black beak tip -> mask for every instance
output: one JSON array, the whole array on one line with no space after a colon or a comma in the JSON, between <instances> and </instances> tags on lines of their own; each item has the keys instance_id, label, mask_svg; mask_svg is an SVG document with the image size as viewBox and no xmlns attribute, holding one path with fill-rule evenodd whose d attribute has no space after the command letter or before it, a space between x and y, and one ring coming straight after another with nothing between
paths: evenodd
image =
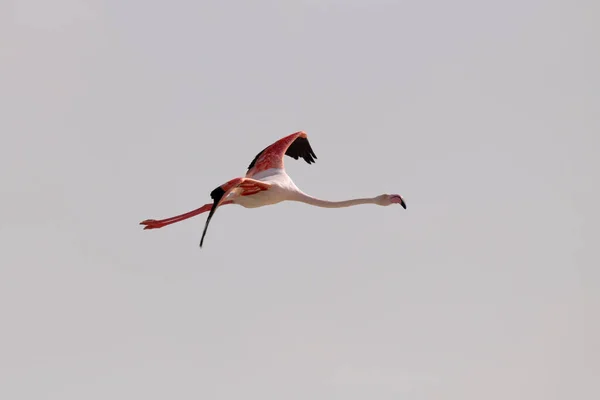
<instances>
[{"instance_id":1,"label":"black beak tip","mask_svg":"<svg viewBox=\"0 0 600 400\"><path fill-rule=\"evenodd\" d=\"M402 200L400 204L401 204L401 206L405 209L407 209L406 204L404 200Z\"/></svg>"}]
</instances>

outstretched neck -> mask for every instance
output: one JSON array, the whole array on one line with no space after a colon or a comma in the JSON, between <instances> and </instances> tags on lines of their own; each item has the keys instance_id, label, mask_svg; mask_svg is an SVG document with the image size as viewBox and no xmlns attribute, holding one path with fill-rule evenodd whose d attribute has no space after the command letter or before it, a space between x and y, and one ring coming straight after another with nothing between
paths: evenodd
<instances>
[{"instance_id":1,"label":"outstretched neck","mask_svg":"<svg viewBox=\"0 0 600 400\"><path fill-rule=\"evenodd\" d=\"M300 192L292 200L301 202L315 206L325 208L341 208L364 204L378 204L377 198L362 198L352 199L340 201L331 201L319 199L308 195L304 193Z\"/></svg>"}]
</instances>

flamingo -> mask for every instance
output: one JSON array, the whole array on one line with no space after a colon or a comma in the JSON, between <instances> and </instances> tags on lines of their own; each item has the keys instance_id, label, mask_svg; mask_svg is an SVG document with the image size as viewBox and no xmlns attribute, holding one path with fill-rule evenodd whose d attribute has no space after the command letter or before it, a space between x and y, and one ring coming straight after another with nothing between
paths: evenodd
<instances>
[{"instance_id":1,"label":"flamingo","mask_svg":"<svg viewBox=\"0 0 600 400\"><path fill-rule=\"evenodd\" d=\"M143 221L139 224L144 226L143 230L160 228L209 211L199 246L202 248L208 226L218 207L231 204L236 204L248 208L255 208L279 203L283 201L296 201L319 207L330 208L340 208L366 204L373 204L381 206L388 206L392 204L399 204L406 210L406 204L402 196L398 194L382 194L378 196L369 198L358 198L341 201L329 201L316 198L302 192L294 183L285 171L284 162L285 155L297 160L302 157L308 164L314 163L317 158L308 140L307 134L303 131L299 131L280 139L257 154L250 164L245 177L238 177L230 180L214 189L210 194L213 202L183 214L161 220L149 219Z\"/></svg>"}]
</instances>

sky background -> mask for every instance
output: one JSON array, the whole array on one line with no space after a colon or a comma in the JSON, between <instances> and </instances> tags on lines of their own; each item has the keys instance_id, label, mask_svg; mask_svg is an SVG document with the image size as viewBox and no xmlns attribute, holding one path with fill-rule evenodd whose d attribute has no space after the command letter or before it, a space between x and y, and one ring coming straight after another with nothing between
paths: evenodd
<instances>
[{"instance_id":1,"label":"sky background","mask_svg":"<svg viewBox=\"0 0 600 400\"><path fill-rule=\"evenodd\" d=\"M600 3L595 0L418 1L346 0L265 1L19 0L0 4L0 399L22 399L385 399L588 400L600 398L600 233L600 160ZM312 165L286 158L286 169L297 185L310 195L335 200L397 192L405 197L409 209L367 205L331 211L293 202L252 210L230 206L215 215L202 250L198 246L206 215L158 230L144 232L138 224L142 219L168 217L207 204L211 189L244 173L251 159L267 145L297 130L306 130L318 160Z\"/></svg>"}]
</instances>

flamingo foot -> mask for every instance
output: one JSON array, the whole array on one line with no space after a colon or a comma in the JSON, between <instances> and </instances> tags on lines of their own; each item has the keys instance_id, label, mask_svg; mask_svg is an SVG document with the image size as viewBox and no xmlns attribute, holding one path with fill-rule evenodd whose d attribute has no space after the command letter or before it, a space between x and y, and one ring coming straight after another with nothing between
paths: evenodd
<instances>
[{"instance_id":1,"label":"flamingo foot","mask_svg":"<svg viewBox=\"0 0 600 400\"><path fill-rule=\"evenodd\" d=\"M148 219L141 222L140 221L140 225L145 225L144 230L151 229L156 229L161 228L166 225L160 221L159 221L152 219Z\"/></svg>"}]
</instances>

